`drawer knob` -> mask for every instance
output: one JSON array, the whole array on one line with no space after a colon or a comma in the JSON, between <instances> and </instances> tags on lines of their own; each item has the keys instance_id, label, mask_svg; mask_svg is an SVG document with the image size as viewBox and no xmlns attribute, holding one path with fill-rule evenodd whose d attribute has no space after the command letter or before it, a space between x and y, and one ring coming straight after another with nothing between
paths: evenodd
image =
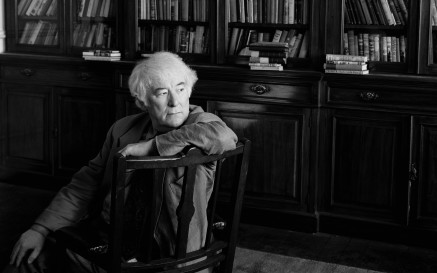
<instances>
[{"instance_id":1,"label":"drawer knob","mask_svg":"<svg viewBox=\"0 0 437 273\"><path fill-rule=\"evenodd\" d=\"M79 78L84 81L86 81L90 79L91 77L91 75L89 73L83 72L79 74Z\"/></svg>"},{"instance_id":2,"label":"drawer knob","mask_svg":"<svg viewBox=\"0 0 437 273\"><path fill-rule=\"evenodd\" d=\"M365 101L374 101L378 99L379 97L378 93L370 91L364 91L360 93L360 98Z\"/></svg>"},{"instance_id":3,"label":"drawer knob","mask_svg":"<svg viewBox=\"0 0 437 273\"><path fill-rule=\"evenodd\" d=\"M33 75L34 75L34 70L33 70L29 68L24 68L26 69L22 69L20 72L21 74L27 77L29 77Z\"/></svg>"},{"instance_id":4,"label":"drawer knob","mask_svg":"<svg viewBox=\"0 0 437 273\"><path fill-rule=\"evenodd\" d=\"M251 85L250 88L251 91L259 95L261 95L265 93L270 91L270 88L268 86L260 84L255 84L257 85Z\"/></svg>"}]
</instances>

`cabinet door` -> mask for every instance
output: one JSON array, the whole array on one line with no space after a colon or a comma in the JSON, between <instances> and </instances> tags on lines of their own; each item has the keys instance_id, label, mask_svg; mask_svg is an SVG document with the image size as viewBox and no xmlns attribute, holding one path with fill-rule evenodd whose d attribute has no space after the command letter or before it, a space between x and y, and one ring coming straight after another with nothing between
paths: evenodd
<instances>
[{"instance_id":1,"label":"cabinet door","mask_svg":"<svg viewBox=\"0 0 437 273\"><path fill-rule=\"evenodd\" d=\"M435 229L437 222L437 117L413 117L413 145L410 175L411 191L411 199L410 224L416 226L429 227Z\"/></svg>"},{"instance_id":2,"label":"cabinet door","mask_svg":"<svg viewBox=\"0 0 437 273\"><path fill-rule=\"evenodd\" d=\"M321 140L328 149L328 155L321 164L326 164L327 173L320 175L322 192L322 199L320 210L330 215L365 220L380 220L384 222L404 223L406 219L406 212L408 173L409 133L409 116L403 115L362 111L333 110L328 112L327 121L327 137Z\"/></svg>"},{"instance_id":3,"label":"cabinet door","mask_svg":"<svg viewBox=\"0 0 437 273\"><path fill-rule=\"evenodd\" d=\"M110 111L111 105L111 96L104 92L88 89L82 89L64 88L56 90L56 119L54 131L57 137L55 152L56 156L56 164L55 173L62 175L71 174L86 164L91 159L95 157L102 147L108 129L114 118L114 114Z\"/></svg>"},{"instance_id":4,"label":"cabinet door","mask_svg":"<svg viewBox=\"0 0 437 273\"><path fill-rule=\"evenodd\" d=\"M308 188L309 132L309 124L310 110L306 109L241 103L215 102L208 102L208 111L216 114L231 128L235 131L239 138L245 137L252 141L252 146L244 200L245 213L243 213L243 220L265 225L291 226L290 216L283 216L292 212L306 212L309 208ZM223 189L230 186L225 183ZM275 223L268 223L274 219ZM275 220L273 215L278 215Z\"/></svg>"},{"instance_id":5,"label":"cabinet door","mask_svg":"<svg viewBox=\"0 0 437 273\"><path fill-rule=\"evenodd\" d=\"M10 84L3 84L1 112L1 131L2 165L5 167L50 174L52 167L51 140L50 126L51 92L51 88L40 86L37 88L28 85Z\"/></svg>"}]
</instances>

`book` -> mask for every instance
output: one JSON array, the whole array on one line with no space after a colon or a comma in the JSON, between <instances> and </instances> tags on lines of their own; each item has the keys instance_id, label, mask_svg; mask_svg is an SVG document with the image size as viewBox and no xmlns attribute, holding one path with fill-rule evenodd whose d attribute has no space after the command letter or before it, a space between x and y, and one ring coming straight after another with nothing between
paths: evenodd
<instances>
[{"instance_id":1,"label":"book","mask_svg":"<svg viewBox=\"0 0 437 273\"><path fill-rule=\"evenodd\" d=\"M282 64L276 63L263 63L253 62L249 62L249 66L253 66L268 67L282 66Z\"/></svg>"},{"instance_id":2,"label":"book","mask_svg":"<svg viewBox=\"0 0 437 273\"><path fill-rule=\"evenodd\" d=\"M300 48L299 53L297 57L300 58L306 58L308 53L309 39L309 35L305 35L303 38Z\"/></svg>"},{"instance_id":3,"label":"book","mask_svg":"<svg viewBox=\"0 0 437 273\"><path fill-rule=\"evenodd\" d=\"M252 57L272 57L287 58L288 56L288 52L276 51L257 51L251 50L250 55Z\"/></svg>"},{"instance_id":4,"label":"book","mask_svg":"<svg viewBox=\"0 0 437 273\"><path fill-rule=\"evenodd\" d=\"M334 54L326 54L326 60L329 61L353 61L366 62L368 61L368 57L366 56L346 55Z\"/></svg>"},{"instance_id":5,"label":"book","mask_svg":"<svg viewBox=\"0 0 437 273\"><path fill-rule=\"evenodd\" d=\"M336 64L326 63L323 65L324 69L343 70L353 70L360 71L367 70L367 64Z\"/></svg>"},{"instance_id":6,"label":"book","mask_svg":"<svg viewBox=\"0 0 437 273\"><path fill-rule=\"evenodd\" d=\"M343 35L343 54L345 55L349 55L349 51L348 36L347 32L344 32Z\"/></svg>"},{"instance_id":7,"label":"book","mask_svg":"<svg viewBox=\"0 0 437 273\"><path fill-rule=\"evenodd\" d=\"M84 60L101 61L119 61L120 59L120 57L113 57L107 56L109 57L101 56L83 56Z\"/></svg>"},{"instance_id":8,"label":"book","mask_svg":"<svg viewBox=\"0 0 437 273\"><path fill-rule=\"evenodd\" d=\"M365 65L366 63L367 62L355 61L350 61L334 60L327 60L326 63L329 64L348 64L361 65Z\"/></svg>"},{"instance_id":9,"label":"book","mask_svg":"<svg viewBox=\"0 0 437 273\"><path fill-rule=\"evenodd\" d=\"M267 57L266 57L250 57L249 60L249 62L256 63L271 63L286 64L287 60L286 58Z\"/></svg>"},{"instance_id":10,"label":"book","mask_svg":"<svg viewBox=\"0 0 437 273\"><path fill-rule=\"evenodd\" d=\"M95 49L97 50L91 50L83 51L82 54L84 56L96 56L113 57L120 57L121 55L120 51L116 50L101 50Z\"/></svg>"},{"instance_id":11,"label":"book","mask_svg":"<svg viewBox=\"0 0 437 273\"><path fill-rule=\"evenodd\" d=\"M250 66L250 69L253 70L258 70L275 71L283 71L283 66Z\"/></svg>"},{"instance_id":12,"label":"book","mask_svg":"<svg viewBox=\"0 0 437 273\"><path fill-rule=\"evenodd\" d=\"M369 74L369 70L358 71L354 70L339 70L331 69L327 69L326 68L325 73L342 74L350 74L361 75L365 75Z\"/></svg>"}]
</instances>

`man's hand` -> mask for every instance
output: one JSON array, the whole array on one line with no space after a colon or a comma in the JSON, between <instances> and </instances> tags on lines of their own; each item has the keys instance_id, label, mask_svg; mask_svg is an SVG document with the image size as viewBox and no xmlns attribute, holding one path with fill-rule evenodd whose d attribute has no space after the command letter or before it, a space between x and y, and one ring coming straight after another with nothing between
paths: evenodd
<instances>
[{"instance_id":1,"label":"man's hand","mask_svg":"<svg viewBox=\"0 0 437 273\"><path fill-rule=\"evenodd\" d=\"M39 255L44 245L45 241L45 237L40 233L34 230L30 229L21 235L20 239L18 240L13 249L10 259L10 265L14 264L18 267L24 257L28 251L32 251L27 261L28 263L32 263Z\"/></svg>"},{"instance_id":2,"label":"man's hand","mask_svg":"<svg viewBox=\"0 0 437 273\"><path fill-rule=\"evenodd\" d=\"M125 157L130 155L135 156L143 156L150 155L154 153L156 149L156 145L154 139L150 139L152 140L131 144L129 144L119 152Z\"/></svg>"}]
</instances>

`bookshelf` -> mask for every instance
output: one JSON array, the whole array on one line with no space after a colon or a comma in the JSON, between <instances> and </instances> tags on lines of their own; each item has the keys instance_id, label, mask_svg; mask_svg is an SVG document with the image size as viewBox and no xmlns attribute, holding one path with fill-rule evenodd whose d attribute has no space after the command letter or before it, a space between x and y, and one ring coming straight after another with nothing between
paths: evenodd
<instances>
[{"instance_id":1,"label":"bookshelf","mask_svg":"<svg viewBox=\"0 0 437 273\"><path fill-rule=\"evenodd\" d=\"M7 45L8 51L32 52L49 53L61 53L64 46L62 33L61 32L63 28L62 13L64 1L58 0L20 0L18 1L6 1L6 8L7 14L11 14L15 15L7 21L8 29L7 38Z\"/></svg>"},{"instance_id":2,"label":"bookshelf","mask_svg":"<svg viewBox=\"0 0 437 273\"><path fill-rule=\"evenodd\" d=\"M317 23L317 19L311 11L311 7L318 3L310 0L275 0L271 1L261 0L238 0L236 1L226 0L223 5L224 9L222 19L223 31L219 40L223 42L220 49L223 57L219 62L241 65L247 65L250 58L249 43L267 41L286 42L290 45L288 57L286 63L286 68L299 67L309 67L311 64L311 56L317 55L312 50L311 45L316 37L313 36L311 26Z\"/></svg>"},{"instance_id":3,"label":"bookshelf","mask_svg":"<svg viewBox=\"0 0 437 273\"><path fill-rule=\"evenodd\" d=\"M134 25L135 33L131 33L135 39L129 38L134 44L130 51L136 52L132 55L136 58L149 54L156 51L169 51L174 52L180 55L187 61L191 63L209 63L214 62L213 42L215 41L215 24L213 24L216 10L215 1L207 0L196 0L192 1L180 0L136 0L128 4L127 9L133 12L135 20Z\"/></svg>"},{"instance_id":4,"label":"bookshelf","mask_svg":"<svg viewBox=\"0 0 437 273\"><path fill-rule=\"evenodd\" d=\"M74 55L81 55L83 50L92 49L117 49L118 47L117 43L116 6L117 1L111 0L74 0L70 9L71 22L69 30L69 51Z\"/></svg>"}]
</instances>

